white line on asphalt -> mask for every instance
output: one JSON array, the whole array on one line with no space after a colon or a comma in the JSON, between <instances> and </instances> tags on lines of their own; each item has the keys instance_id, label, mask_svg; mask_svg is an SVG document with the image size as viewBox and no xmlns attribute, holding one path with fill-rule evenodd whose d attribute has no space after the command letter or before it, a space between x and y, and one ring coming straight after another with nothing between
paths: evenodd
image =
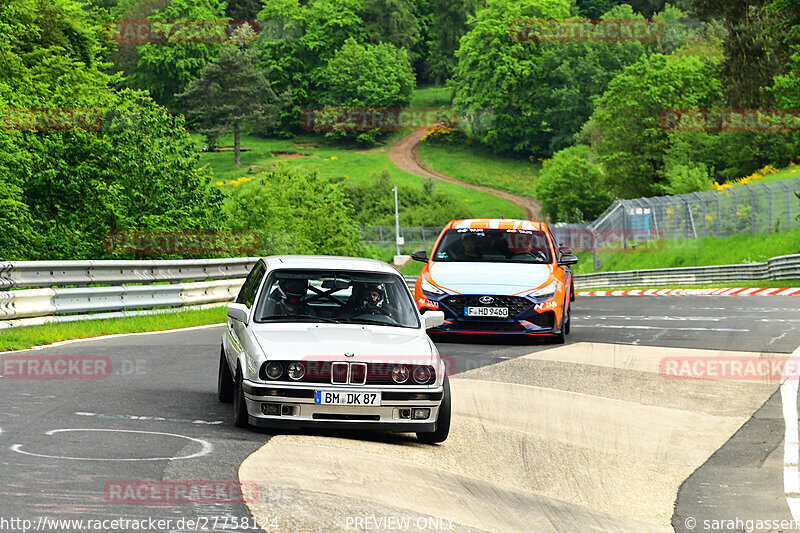
<instances>
[{"instance_id":1,"label":"white line on asphalt","mask_svg":"<svg viewBox=\"0 0 800 533\"><path fill-rule=\"evenodd\" d=\"M572 318L576 320L615 320L638 321L674 321L717 322L742 319L742 316L691 317L677 316L624 316L602 315L597 316L591 315L584 316L575 314ZM752 318L751 321L766 322L775 322L800 323L800 319L774 318Z\"/></svg>"},{"instance_id":2,"label":"white line on asphalt","mask_svg":"<svg viewBox=\"0 0 800 533\"><path fill-rule=\"evenodd\" d=\"M170 333L175 333L224 326L226 323L218 323L184 328L154 331L106 335L86 338L72 339L61 341L46 345L38 346L22 350L0 351L0 356L29 351L39 350L82 342L87 342L132 336L152 335Z\"/></svg>"},{"instance_id":3,"label":"white line on asphalt","mask_svg":"<svg viewBox=\"0 0 800 533\"><path fill-rule=\"evenodd\" d=\"M707 331L730 332L749 332L749 329L723 328L690 328L668 327L645 326L627 325L591 324L593 325L581 324L573 324L572 327L579 328L596 328L619 329L661 330L690 331Z\"/></svg>"},{"instance_id":4,"label":"white line on asphalt","mask_svg":"<svg viewBox=\"0 0 800 533\"><path fill-rule=\"evenodd\" d=\"M794 521L800 520L800 499L796 495L800 490L800 472L798 468L798 460L800 456L800 444L798 440L798 411L797 407L798 385L800 378L800 369L797 364L800 360L800 347L798 347L789 358L784 366L783 381L780 388L783 414L785 425L784 452L784 493Z\"/></svg>"},{"instance_id":5,"label":"white line on asphalt","mask_svg":"<svg viewBox=\"0 0 800 533\"><path fill-rule=\"evenodd\" d=\"M57 429L46 432L45 435L51 436L58 433L69 432L113 432L143 434L168 436L181 438L201 444L201 450L191 455L174 457L138 458L91 458L64 456L55 456L22 451L22 444L15 444L11 447L12 451L25 455L45 458L88 461L115 462L151 461L189 459L200 457L210 454L213 450L213 445L207 441L200 439L178 434L161 432L112 429Z\"/></svg>"}]
</instances>

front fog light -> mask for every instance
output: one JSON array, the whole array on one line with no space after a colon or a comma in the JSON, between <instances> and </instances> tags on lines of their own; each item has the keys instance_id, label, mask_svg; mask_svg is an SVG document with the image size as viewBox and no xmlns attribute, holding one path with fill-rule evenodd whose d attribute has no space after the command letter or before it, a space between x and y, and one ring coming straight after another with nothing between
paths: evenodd
<instances>
[{"instance_id":1,"label":"front fog light","mask_svg":"<svg viewBox=\"0 0 800 533\"><path fill-rule=\"evenodd\" d=\"M412 410L412 418L417 420L428 419L430 415L430 408L416 408Z\"/></svg>"},{"instance_id":2,"label":"front fog light","mask_svg":"<svg viewBox=\"0 0 800 533\"><path fill-rule=\"evenodd\" d=\"M292 380L299 380L304 377L305 371L303 364L299 362L293 362L288 365L287 372L289 376Z\"/></svg>"},{"instance_id":3,"label":"front fog light","mask_svg":"<svg viewBox=\"0 0 800 533\"><path fill-rule=\"evenodd\" d=\"M280 378L283 373L283 365L278 362L269 362L266 367L266 377L272 380L276 380Z\"/></svg>"},{"instance_id":4,"label":"front fog light","mask_svg":"<svg viewBox=\"0 0 800 533\"><path fill-rule=\"evenodd\" d=\"M273 416L280 416L280 404L268 403L261 403L261 410L264 415Z\"/></svg>"},{"instance_id":5,"label":"front fog light","mask_svg":"<svg viewBox=\"0 0 800 533\"><path fill-rule=\"evenodd\" d=\"M414 369L413 376L414 381L418 384L425 384L430 380L431 374L430 369L426 366L419 366Z\"/></svg>"},{"instance_id":6,"label":"front fog light","mask_svg":"<svg viewBox=\"0 0 800 533\"><path fill-rule=\"evenodd\" d=\"M392 380L396 383L400 384L404 383L409 380L410 375L410 371L406 365L396 365L392 370L391 374Z\"/></svg>"}]
</instances>

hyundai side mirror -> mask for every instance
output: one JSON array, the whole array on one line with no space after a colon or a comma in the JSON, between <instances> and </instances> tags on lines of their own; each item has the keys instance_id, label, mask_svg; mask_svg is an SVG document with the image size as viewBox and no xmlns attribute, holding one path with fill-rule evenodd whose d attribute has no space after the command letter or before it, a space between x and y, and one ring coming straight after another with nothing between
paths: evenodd
<instances>
[{"instance_id":1,"label":"hyundai side mirror","mask_svg":"<svg viewBox=\"0 0 800 533\"><path fill-rule=\"evenodd\" d=\"M564 254L559 258L558 265L563 265L563 266L576 264L579 260L578 256L571 254Z\"/></svg>"},{"instance_id":2,"label":"hyundai side mirror","mask_svg":"<svg viewBox=\"0 0 800 533\"><path fill-rule=\"evenodd\" d=\"M414 252L411 256L413 260L427 263L429 259L427 253L427 251L423 250L422 251L418 251Z\"/></svg>"}]
</instances>

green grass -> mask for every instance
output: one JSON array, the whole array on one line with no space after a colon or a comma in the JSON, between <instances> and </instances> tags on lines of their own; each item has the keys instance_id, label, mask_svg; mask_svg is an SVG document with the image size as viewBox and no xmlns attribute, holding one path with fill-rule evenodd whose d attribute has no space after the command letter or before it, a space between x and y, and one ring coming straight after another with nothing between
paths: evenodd
<instances>
[{"instance_id":1,"label":"green grass","mask_svg":"<svg viewBox=\"0 0 800 533\"><path fill-rule=\"evenodd\" d=\"M451 104L451 97L452 93L450 89L446 87L436 86L422 86L415 90L409 107L422 108L448 108Z\"/></svg>"},{"instance_id":2,"label":"green grass","mask_svg":"<svg viewBox=\"0 0 800 533\"><path fill-rule=\"evenodd\" d=\"M233 166L234 157L232 152L206 153L201 154L201 163L207 163L213 168L216 182L224 189L230 189L235 186L248 187L247 182L232 186L230 182L243 177L257 180L280 160L302 171L318 171L321 175L329 177L342 177L358 184L371 182L373 176L388 172L393 183L421 188L425 179L401 171L387 157L388 143L366 150L346 147L328 142L318 136L301 136L291 139L268 139L250 136L242 138L242 147L250 150L241 154L242 166L238 169ZM437 190L455 198L469 208L474 217L495 217L517 218L522 216L520 209L509 202L486 193L450 183L436 182ZM273 156L275 152L307 153L307 157L297 158L284 158ZM220 138L218 145L222 146L233 145L232 136ZM203 144L201 138L197 136L198 148ZM401 135L395 134L392 139L397 139Z\"/></svg>"},{"instance_id":3,"label":"green grass","mask_svg":"<svg viewBox=\"0 0 800 533\"><path fill-rule=\"evenodd\" d=\"M166 330L221 323L226 321L226 308L222 306L203 310L187 310L142 316L92 320L67 323L54 323L37 326L16 327L0 330L0 351L24 349L70 339L85 338L114 334Z\"/></svg>"},{"instance_id":4,"label":"green grass","mask_svg":"<svg viewBox=\"0 0 800 533\"><path fill-rule=\"evenodd\" d=\"M643 251L634 251L597 254L601 263L599 272L644 269L698 266L720 265L763 262L772 257L800 253L800 228L787 232L756 236L748 235L739 235L722 239L710 237L692 240L664 241L660 247ZM594 272L591 252L579 252L580 261L572 270L578 274Z\"/></svg>"},{"instance_id":5,"label":"green grass","mask_svg":"<svg viewBox=\"0 0 800 533\"><path fill-rule=\"evenodd\" d=\"M541 166L539 162L532 163L528 160L503 157L492 154L482 148L460 144L449 146L434 145L424 142L420 146L420 159L425 166L436 171L464 182L481 185L522 195L534 197L534 188Z\"/></svg>"}]
</instances>

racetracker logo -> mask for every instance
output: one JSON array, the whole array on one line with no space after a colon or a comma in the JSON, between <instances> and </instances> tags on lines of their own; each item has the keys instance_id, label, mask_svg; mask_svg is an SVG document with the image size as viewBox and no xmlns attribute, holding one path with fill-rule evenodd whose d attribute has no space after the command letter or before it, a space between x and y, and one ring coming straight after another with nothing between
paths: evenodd
<instances>
[{"instance_id":1,"label":"racetracker logo","mask_svg":"<svg viewBox=\"0 0 800 533\"><path fill-rule=\"evenodd\" d=\"M748 356L702 357L676 356L662 358L659 365L659 372L663 378L674 380L701 380L762 381L772 383L779 383L784 375L790 379L797 379L800 374L800 360L791 358L787 355L764 354Z\"/></svg>"},{"instance_id":2,"label":"racetracker logo","mask_svg":"<svg viewBox=\"0 0 800 533\"><path fill-rule=\"evenodd\" d=\"M456 122L456 113L451 109L423 108L367 108L328 107L305 109L301 114L301 126L304 130L317 132L338 131L395 131L413 129L440 124L452 124Z\"/></svg>"},{"instance_id":3,"label":"racetracker logo","mask_svg":"<svg viewBox=\"0 0 800 533\"><path fill-rule=\"evenodd\" d=\"M663 247L663 243L657 230L644 228L631 230L616 229L606 230L593 230L584 228L572 229L563 229L555 227L555 235L559 245L569 247L576 251L627 252L653 252L660 251Z\"/></svg>"},{"instance_id":4,"label":"racetracker logo","mask_svg":"<svg viewBox=\"0 0 800 533\"><path fill-rule=\"evenodd\" d=\"M511 20L509 27L509 34L512 40L519 42L531 41L537 42L660 42L664 35L664 25L659 21L640 19L592 19L527 18Z\"/></svg>"},{"instance_id":5,"label":"racetracker logo","mask_svg":"<svg viewBox=\"0 0 800 533\"><path fill-rule=\"evenodd\" d=\"M258 500L258 487L254 482L224 481L211 480L199 481L133 481L122 480L107 482L104 487L104 499L106 503L121 504L201 504L252 503Z\"/></svg>"},{"instance_id":6,"label":"racetracker logo","mask_svg":"<svg viewBox=\"0 0 800 533\"><path fill-rule=\"evenodd\" d=\"M261 28L259 22L252 20L204 19L156 20L132 19L123 19L110 22L106 26L106 33L109 40L122 44L137 44L156 43L160 44L191 43L226 43L240 40L240 33L234 33L238 30L248 27L251 31L249 39L256 39Z\"/></svg>"},{"instance_id":7,"label":"racetracker logo","mask_svg":"<svg viewBox=\"0 0 800 533\"><path fill-rule=\"evenodd\" d=\"M660 125L663 130L670 132L757 132L788 133L800 131L800 109L774 109L762 108L740 109L666 109L660 115Z\"/></svg>"},{"instance_id":8,"label":"racetracker logo","mask_svg":"<svg viewBox=\"0 0 800 533\"><path fill-rule=\"evenodd\" d=\"M104 242L104 249L111 254L135 254L148 255L171 254L251 254L257 252L259 241L257 233L247 231L124 231L107 233Z\"/></svg>"},{"instance_id":9,"label":"racetracker logo","mask_svg":"<svg viewBox=\"0 0 800 533\"><path fill-rule=\"evenodd\" d=\"M3 379L103 379L109 377L112 372L111 360L106 356L44 356L22 355L7 355L0 358L0 367Z\"/></svg>"},{"instance_id":10,"label":"racetracker logo","mask_svg":"<svg viewBox=\"0 0 800 533\"><path fill-rule=\"evenodd\" d=\"M106 109L94 107L90 108L8 108L0 109L0 129L4 131L19 131L40 133L45 132L76 131L105 132L115 132L140 129L141 121L141 113L134 109Z\"/></svg>"}]
</instances>

